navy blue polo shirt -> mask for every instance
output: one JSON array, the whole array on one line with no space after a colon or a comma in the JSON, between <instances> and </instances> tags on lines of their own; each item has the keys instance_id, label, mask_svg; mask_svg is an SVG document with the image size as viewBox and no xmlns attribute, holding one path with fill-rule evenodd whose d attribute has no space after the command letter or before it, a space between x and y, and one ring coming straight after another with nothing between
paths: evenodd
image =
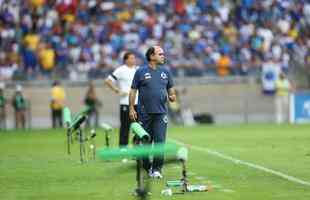
<instances>
[{"instance_id":1,"label":"navy blue polo shirt","mask_svg":"<svg viewBox=\"0 0 310 200\"><path fill-rule=\"evenodd\" d=\"M168 99L167 91L173 87L173 83L172 78L170 71L166 69L161 66L154 70L148 66L145 66L138 69L135 74L133 80L131 88L139 91L138 100L138 106L141 112L150 113L167 113L167 108L166 104Z\"/></svg>"}]
</instances>

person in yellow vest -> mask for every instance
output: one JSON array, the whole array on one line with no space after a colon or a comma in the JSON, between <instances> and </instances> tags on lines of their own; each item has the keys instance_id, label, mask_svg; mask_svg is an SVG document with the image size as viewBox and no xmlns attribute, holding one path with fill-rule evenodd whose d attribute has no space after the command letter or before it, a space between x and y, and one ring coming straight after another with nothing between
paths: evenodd
<instances>
[{"instance_id":1,"label":"person in yellow vest","mask_svg":"<svg viewBox=\"0 0 310 200\"><path fill-rule=\"evenodd\" d=\"M289 95L290 93L293 89L289 81L283 72L281 72L277 81L276 82L276 90L275 105L276 117L276 121L279 125L280 124L288 120L289 112Z\"/></svg>"},{"instance_id":2,"label":"person in yellow vest","mask_svg":"<svg viewBox=\"0 0 310 200\"><path fill-rule=\"evenodd\" d=\"M62 113L65 103L65 99L66 97L64 88L61 85L59 81L55 81L53 84L51 91L51 101L50 108L51 106L52 123L52 127L55 128L59 127L63 127L63 124Z\"/></svg>"}]
</instances>

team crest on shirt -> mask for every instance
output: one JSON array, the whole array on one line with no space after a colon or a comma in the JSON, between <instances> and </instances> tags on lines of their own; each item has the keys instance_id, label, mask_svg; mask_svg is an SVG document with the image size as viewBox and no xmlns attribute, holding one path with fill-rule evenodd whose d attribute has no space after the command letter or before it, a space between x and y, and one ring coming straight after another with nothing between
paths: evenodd
<instances>
[{"instance_id":1,"label":"team crest on shirt","mask_svg":"<svg viewBox=\"0 0 310 200\"><path fill-rule=\"evenodd\" d=\"M151 74L149 73L145 73L144 76L145 81L146 80L151 78Z\"/></svg>"},{"instance_id":2,"label":"team crest on shirt","mask_svg":"<svg viewBox=\"0 0 310 200\"><path fill-rule=\"evenodd\" d=\"M161 73L161 78L163 79L167 79L167 74L164 72Z\"/></svg>"},{"instance_id":3,"label":"team crest on shirt","mask_svg":"<svg viewBox=\"0 0 310 200\"><path fill-rule=\"evenodd\" d=\"M164 123L168 124L166 123L168 123L168 118L166 114L163 118Z\"/></svg>"}]
</instances>

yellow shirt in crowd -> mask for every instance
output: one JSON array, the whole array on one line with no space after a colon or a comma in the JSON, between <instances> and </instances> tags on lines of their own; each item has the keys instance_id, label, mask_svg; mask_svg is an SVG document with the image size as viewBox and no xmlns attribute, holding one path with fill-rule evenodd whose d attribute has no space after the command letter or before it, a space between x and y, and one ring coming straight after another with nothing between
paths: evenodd
<instances>
[{"instance_id":1,"label":"yellow shirt in crowd","mask_svg":"<svg viewBox=\"0 0 310 200\"><path fill-rule=\"evenodd\" d=\"M32 3L30 4L36 8L40 8L39 7L43 6L43 5L45 2L45 0L31 0L30 2Z\"/></svg>"},{"instance_id":2,"label":"yellow shirt in crowd","mask_svg":"<svg viewBox=\"0 0 310 200\"><path fill-rule=\"evenodd\" d=\"M40 39L41 38L37 35L35 34L27 34L24 38L24 42L27 47L34 51L37 49Z\"/></svg>"},{"instance_id":3,"label":"yellow shirt in crowd","mask_svg":"<svg viewBox=\"0 0 310 200\"><path fill-rule=\"evenodd\" d=\"M40 62L43 68L43 69L48 70L50 70L54 68L55 62L55 51L52 49L44 49L39 53L40 58Z\"/></svg>"},{"instance_id":4,"label":"yellow shirt in crowd","mask_svg":"<svg viewBox=\"0 0 310 200\"><path fill-rule=\"evenodd\" d=\"M54 86L51 91L52 103L52 109L58 110L56 109L62 109L64 106L65 96L65 92L63 87L59 86Z\"/></svg>"}]
</instances>

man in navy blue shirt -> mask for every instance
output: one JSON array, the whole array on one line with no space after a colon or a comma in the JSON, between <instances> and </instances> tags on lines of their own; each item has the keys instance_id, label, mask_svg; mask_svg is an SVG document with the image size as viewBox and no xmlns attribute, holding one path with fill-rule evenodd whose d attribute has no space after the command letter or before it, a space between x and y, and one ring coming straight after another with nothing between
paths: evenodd
<instances>
[{"instance_id":1,"label":"man in navy blue shirt","mask_svg":"<svg viewBox=\"0 0 310 200\"><path fill-rule=\"evenodd\" d=\"M171 75L169 71L161 66L165 61L164 50L159 46L153 46L148 49L146 53L146 58L148 62L147 66L139 68L135 73L129 96L129 111L130 119L134 121L139 120L142 124L143 128L150 134L152 142L157 143L165 143L166 137L166 132L168 120L167 113L167 103L168 99L174 102L176 98ZM147 158L143 162L143 166L150 174L152 176L156 178L162 178L161 171L164 161L164 157L161 156L154 157L152 164ZM139 92L138 97L138 115L134 107L134 105L137 91Z\"/></svg>"}]
</instances>

